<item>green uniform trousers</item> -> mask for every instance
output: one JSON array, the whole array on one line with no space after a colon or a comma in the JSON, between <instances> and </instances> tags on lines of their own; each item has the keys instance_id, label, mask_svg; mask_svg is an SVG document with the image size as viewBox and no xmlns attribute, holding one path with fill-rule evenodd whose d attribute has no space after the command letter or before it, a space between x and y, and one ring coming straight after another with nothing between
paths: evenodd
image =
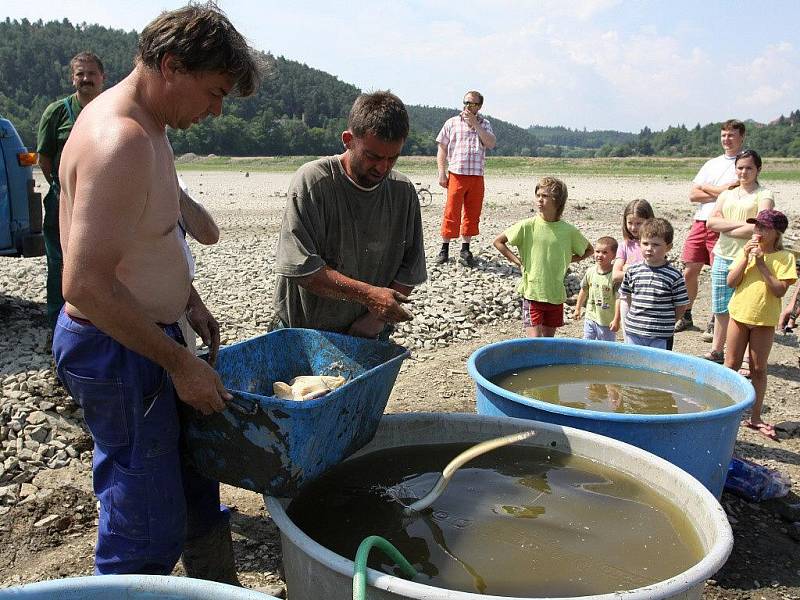
<instances>
[{"instance_id":1,"label":"green uniform trousers","mask_svg":"<svg viewBox=\"0 0 800 600\"><path fill-rule=\"evenodd\" d=\"M43 233L47 263L47 280L46 284L47 304L47 319L51 328L55 328L59 313L65 301L62 292L62 279L63 261L59 228L59 205L60 187L58 182L54 182L44 199L44 207L45 211L43 223Z\"/></svg>"}]
</instances>

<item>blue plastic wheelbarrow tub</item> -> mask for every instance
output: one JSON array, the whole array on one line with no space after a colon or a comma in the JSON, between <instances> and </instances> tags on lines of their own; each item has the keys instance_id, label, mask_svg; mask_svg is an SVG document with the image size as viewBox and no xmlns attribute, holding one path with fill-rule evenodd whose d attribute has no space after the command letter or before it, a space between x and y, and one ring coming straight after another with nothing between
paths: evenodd
<instances>
[{"instance_id":1,"label":"blue plastic wheelbarrow tub","mask_svg":"<svg viewBox=\"0 0 800 600\"><path fill-rule=\"evenodd\" d=\"M277 600L273 597L251 590L219 583L183 577L144 575L106 575L102 576L68 578L41 582L0 590L0 599L58 600Z\"/></svg>"},{"instance_id":2,"label":"blue plastic wheelbarrow tub","mask_svg":"<svg viewBox=\"0 0 800 600\"><path fill-rule=\"evenodd\" d=\"M223 382L234 398L222 412L206 416L186 405L182 405L182 424L185 455L200 473L231 485L275 496L292 497L304 485L369 442L377 428L402 362L410 354L406 349L393 343L315 330L286 328L220 349L216 367ZM299 375L321 375L344 376L348 381L342 387L318 399L302 401L283 400L271 395L274 381L287 381Z\"/></svg>"},{"instance_id":3,"label":"blue plastic wheelbarrow tub","mask_svg":"<svg viewBox=\"0 0 800 600\"><path fill-rule=\"evenodd\" d=\"M478 414L532 419L581 429L610 437L636 446L660 456L691 474L708 488L718 499L721 495L743 412L753 404L755 396L751 383L732 370L706 360L668 351L626 344L561 338L528 338L505 341L485 346L473 353L468 361L468 372L476 383L477 393L476 403ZM732 397L733 405L713 410L688 414L654 415L617 414L565 407L529 398L506 390L489 381L507 371L555 364L590 364L632 368L673 374L716 389Z\"/></svg>"}]
</instances>

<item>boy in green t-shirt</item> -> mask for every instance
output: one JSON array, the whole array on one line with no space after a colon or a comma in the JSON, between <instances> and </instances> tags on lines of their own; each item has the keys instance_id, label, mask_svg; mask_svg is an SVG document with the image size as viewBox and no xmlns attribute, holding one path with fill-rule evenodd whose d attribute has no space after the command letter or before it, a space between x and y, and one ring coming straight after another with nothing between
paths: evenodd
<instances>
[{"instance_id":1,"label":"boy in green t-shirt","mask_svg":"<svg viewBox=\"0 0 800 600\"><path fill-rule=\"evenodd\" d=\"M577 298L576 307L573 319L577 321L582 317L584 304L586 304L583 339L609 341L616 341L616 332L612 331L609 327L614 318L616 295L619 283L613 283L612 277L613 263L619 243L612 237L606 236L600 238L595 245L594 250L595 265L587 270L581 282L581 290Z\"/></svg>"},{"instance_id":2,"label":"boy in green t-shirt","mask_svg":"<svg viewBox=\"0 0 800 600\"><path fill-rule=\"evenodd\" d=\"M494 246L512 263L521 268L522 276L517 291L523 296L522 309L523 323L528 337L553 337L557 327L563 326L563 303L567 299L563 281L569 264L589 257L593 252L592 244L573 226L560 219L567 201L567 186L561 181L552 177L543 177L534 190L539 213L536 217L520 221L509 228L495 239ZM509 245L518 248L519 257L510 249Z\"/></svg>"}]
</instances>

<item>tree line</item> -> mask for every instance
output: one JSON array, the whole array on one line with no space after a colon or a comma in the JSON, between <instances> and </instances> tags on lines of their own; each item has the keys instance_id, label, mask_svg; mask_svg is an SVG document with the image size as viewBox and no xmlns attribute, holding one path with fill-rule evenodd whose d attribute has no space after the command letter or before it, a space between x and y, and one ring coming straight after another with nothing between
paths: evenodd
<instances>
[{"instance_id":1,"label":"tree line","mask_svg":"<svg viewBox=\"0 0 800 600\"><path fill-rule=\"evenodd\" d=\"M226 100L223 116L209 119L187 130L168 131L176 154L188 153L245 156L328 155L341 150L340 132L346 127L347 111L360 90L335 76L280 56L262 55L269 68L263 84L252 98ZM68 20L46 22L6 19L0 22L0 115L12 120L28 148L35 147L38 120L48 103L72 93L68 60L80 51L89 50L99 55L105 64L107 87L116 84L131 70L138 34L87 23L73 24ZM655 132L646 127L637 134L614 131L581 131L558 127L521 127L489 116L498 140L496 155L585 157L600 156L707 156L719 152L719 123L689 129L683 124ZM800 156L800 109L767 125L748 122L748 145L770 156ZM432 155L436 153L435 137L444 121L460 109L409 105L411 129L403 154Z\"/></svg>"}]
</instances>

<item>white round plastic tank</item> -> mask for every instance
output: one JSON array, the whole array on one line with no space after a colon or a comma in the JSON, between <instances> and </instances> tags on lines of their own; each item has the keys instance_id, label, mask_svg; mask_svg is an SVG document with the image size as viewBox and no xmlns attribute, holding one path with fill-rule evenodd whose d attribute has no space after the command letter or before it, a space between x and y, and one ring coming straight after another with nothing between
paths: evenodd
<instances>
[{"instance_id":1,"label":"white round plastic tank","mask_svg":"<svg viewBox=\"0 0 800 600\"><path fill-rule=\"evenodd\" d=\"M704 584L727 560L733 546L733 536L724 511L711 493L693 477L666 461L636 447L585 431L523 419L464 414L415 413L384 416L373 440L353 457L378 450L413 445L454 443L472 443L531 429L537 430L537 435L520 444L543 447L589 459L634 477L671 502L682 512L698 537L704 553L701 561L677 576L646 587L610 594L580 597L584 599L613 600L624 596L625 600L701 598ZM327 550L294 525L283 508L288 501L265 496L268 511L281 531L284 568L289 600L348 600L352 598L353 561ZM367 595L370 600L422 599L429 600L532 600L454 591L409 581L368 568L367 579Z\"/></svg>"}]
</instances>

